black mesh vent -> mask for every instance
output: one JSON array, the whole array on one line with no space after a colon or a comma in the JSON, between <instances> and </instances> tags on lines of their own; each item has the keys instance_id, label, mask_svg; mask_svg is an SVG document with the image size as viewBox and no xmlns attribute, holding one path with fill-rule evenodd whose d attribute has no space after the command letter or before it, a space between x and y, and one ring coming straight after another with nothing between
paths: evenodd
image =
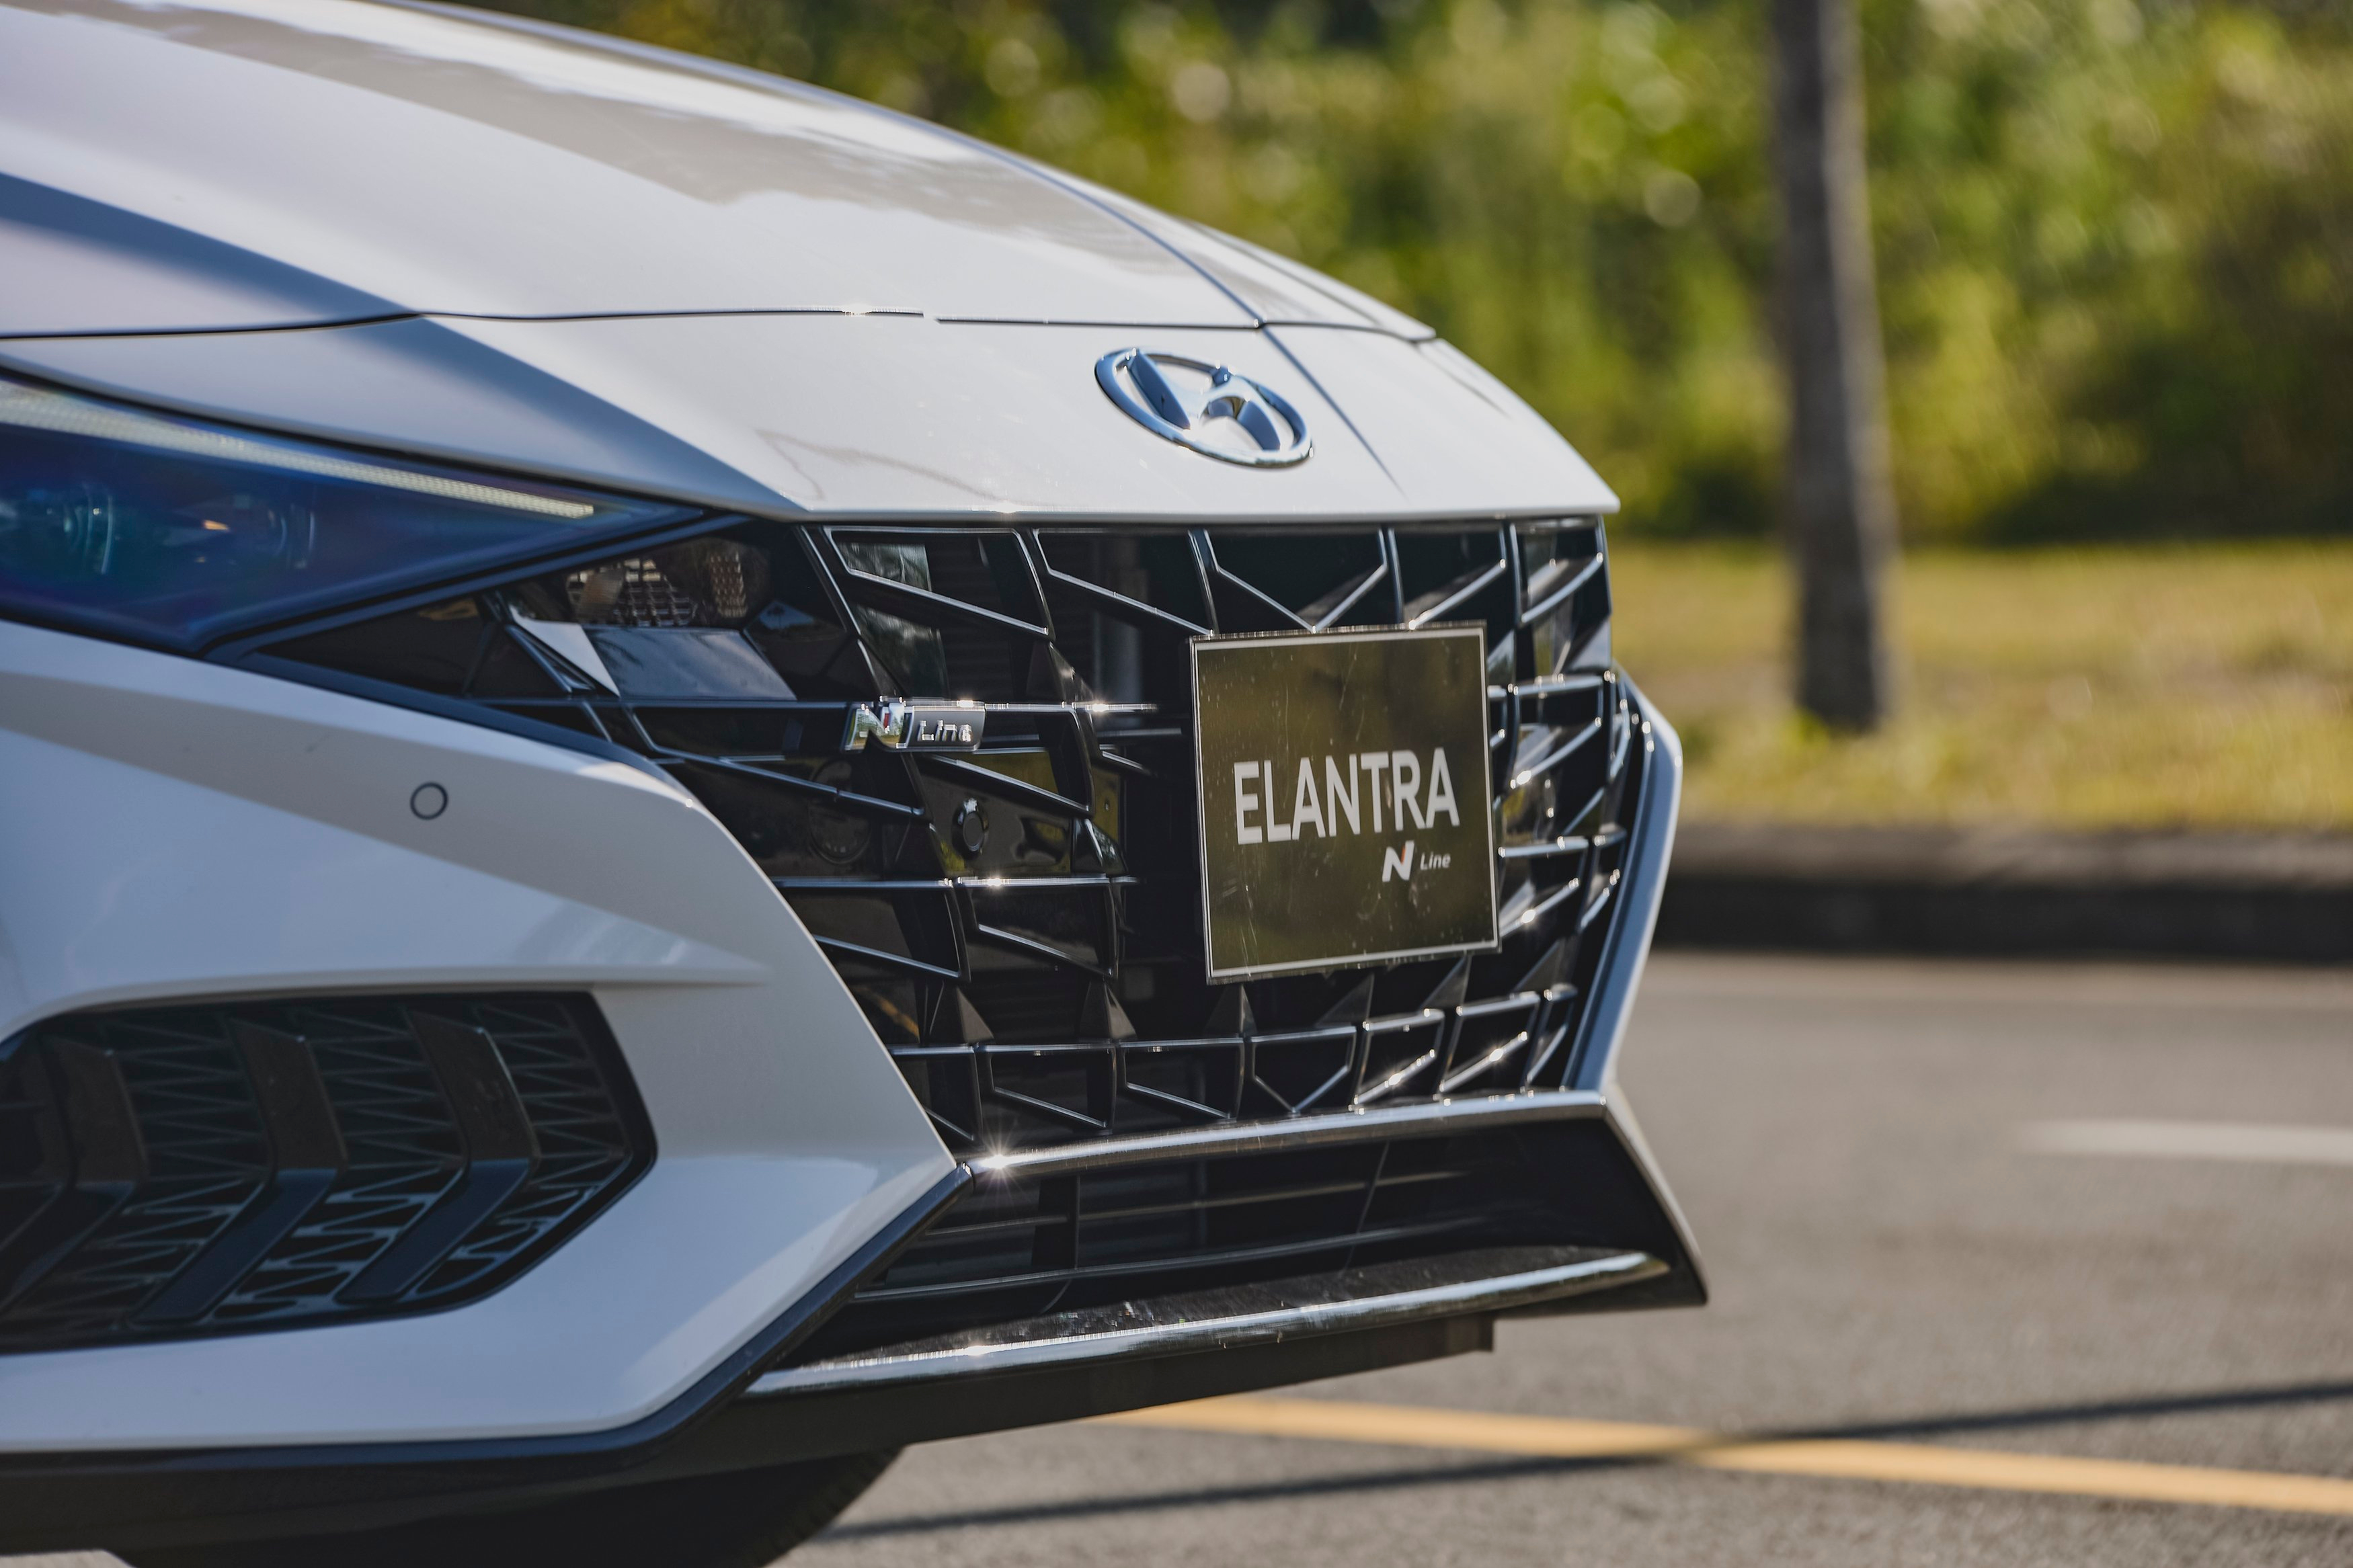
<instances>
[{"instance_id":1,"label":"black mesh vent","mask_svg":"<svg viewBox=\"0 0 2353 1568\"><path fill-rule=\"evenodd\" d=\"M493 995L193 1005L68 1016L0 1043L0 1350L44 1349L321 1321L458 1304L511 1279L618 1194L651 1159L651 1131L599 1016L585 997Z\"/></svg>"},{"instance_id":2,"label":"black mesh vent","mask_svg":"<svg viewBox=\"0 0 2353 1568\"><path fill-rule=\"evenodd\" d=\"M969 1152L1563 1084L1573 1075L1583 1009L1625 860L1625 826L1645 752L1627 693L1610 665L1605 539L1598 521L1383 528L932 528L734 522L693 540L278 644L269 653L439 692L607 739L648 757L699 795L768 874L834 962L952 1149ZM1504 943L1495 954L1221 986L1203 979L1187 639L1205 634L1464 621L1486 624ZM985 749L968 756L841 747L849 703L889 696L962 698L987 704Z\"/></svg>"},{"instance_id":3,"label":"black mesh vent","mask_svg":"<svg viewBox=\"0 0 2353 1568\"><path fill-rule=\"evenodd\" d=\"M1295 1278L1350 1268L1493 1247L1595 1242L1596 1230L1624 1223L1600 1200L1609 1165L1592 1157L1595 1124L1573 1122L1452 1135L1375 1139L1280 1152L1207 1154L1082 1171L1042 1179L982 1172L966 1195L788 1358L797 1364L1050 1313Z\"/></svg>"}]
</instances>

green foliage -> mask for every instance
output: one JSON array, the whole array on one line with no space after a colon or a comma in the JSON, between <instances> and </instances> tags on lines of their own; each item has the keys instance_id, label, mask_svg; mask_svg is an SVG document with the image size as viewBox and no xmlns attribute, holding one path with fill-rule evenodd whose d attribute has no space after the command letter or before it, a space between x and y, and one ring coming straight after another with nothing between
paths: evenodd
<instances>
[{"instance_id":1,"label":"green foliage","mask_svg":"<svg viewBox=\"0 0 2353 1568\"><path fill-rule=\"evenodd\" d=\"M1630 528L1662 534L1763 533L1774 516L1783 405L1769 341L1774 221L1759 0L1370 0L1176 5L1121 0L511 0L516 8L801 77L959 127L1307 260L1425 319L1516 387L1578 444L1626 497ZM2338 5L2307 0L1865 0L1874 199L1901 500L1912 536L1993 539L2167 532L2342 531L2353 520L2353 35Z\"/></svg>"},{"instance_id":2,"label":"green foliage","mask_svg":"<svg viewBox=\"0 0 2353 1568\"><path fill-rule=\"evenodd\" d=\"M2353 54L2338 21L2288 24L2276 8L2124 0L1888 0L1873 7L1875 195L1904 500L1913 531L2013 539L2063 535L2343 530L2353 523L2353 390L2343 373L2353 340Z\"/></svg>"}]
</instances>

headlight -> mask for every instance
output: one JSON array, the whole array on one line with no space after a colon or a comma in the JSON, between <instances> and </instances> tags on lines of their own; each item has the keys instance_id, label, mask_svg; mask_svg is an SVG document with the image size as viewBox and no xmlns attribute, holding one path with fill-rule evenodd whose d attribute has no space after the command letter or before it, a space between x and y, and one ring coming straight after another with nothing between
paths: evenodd
<instances>
[{"instance_id":1,"label":"headlight","mask_svg":"<svg viewBox=\"0 0 2353 1568\"><path fill-rule=\"evenodd\" d=\"M62 623L177 647L195 647L236 631L564 548L601 532L689 516L690 512L500 477L474 476L167 416L0 379L0 614Z\"/></svg>"}]
</instances>

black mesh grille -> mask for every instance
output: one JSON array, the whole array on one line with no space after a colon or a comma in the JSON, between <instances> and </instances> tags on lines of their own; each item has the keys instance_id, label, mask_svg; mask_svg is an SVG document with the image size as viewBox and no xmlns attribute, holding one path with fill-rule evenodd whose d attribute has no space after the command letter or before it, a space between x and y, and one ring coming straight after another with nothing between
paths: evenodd
<instances>
[{"instance_id":1,"label":"black mesh grille","mask_svg":"<svg viewBox=\"0 0 2353 1568\"><path fill-rule=\"evenodd\" d=\"M1053 1313L1493 1247L1588 1241L1589 1229L1566 1218L1562 1171L1579 1169L1577 1143L1594 1130L1573 1123L1453 1135L1377 1138L1280 1152L1208 1154L1082 1171L1044 1179L981 1173L966 1196L788 1358L797 1364Z\"/></svg>"},{"instance_id":2,"label":"black mesh grille","mask_svg":"<svg viewBox=\"0 0 2353 1568\"><path fill-rule=\"evenodd\" d=\"M0 1349L49 1348L315 1321L450 1305L479 1296L521 1271L620 1192L651 1157L651 1133L602 1023L585 997L498 995L193 1005L70 1016L47 1022L0 1045Z\"/></svg>"},{"instance_id":3,"label":"black mesh grille","mask_svg":"<svg viewBox=\"0 0 2353 1568\"><path fill-rule=\"evenodd\" d=\"M1578 1023L1624 859L1623 816L1644 756L1629 700L1610 664L1605 541L1596 521L1321 530L831 527L738 521L691 541L279 644L271 653L443 692L613 741L649 758L698 795L762 866L828 953L952 1149L967 1152L1561 1084L1573 1073ZM1202 634L1469 621L1486 623L1504 942L1494 954L1214 987L1203 978L1187 641ZM985 749L968 757L840 747L848 702L893 696L963 698L988 704Z\"/></svg>"}]
</instances>

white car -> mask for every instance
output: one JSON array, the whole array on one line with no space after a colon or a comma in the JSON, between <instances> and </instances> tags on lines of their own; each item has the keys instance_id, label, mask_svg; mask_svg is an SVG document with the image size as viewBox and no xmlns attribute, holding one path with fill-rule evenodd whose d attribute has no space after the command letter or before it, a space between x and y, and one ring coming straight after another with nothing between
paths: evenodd
<instances>
[{"instance_id":1,"label":"white car","mask_svg":"<svg viewBox=\"0 0 2353 1568\"><path fill-rule=\"evenodd\" d=\"M1666 871L1681 770L1673 734L1610 662L1605 485L1536 415L1417 322L1303 268L973 141L797 83L574 32L446 8L305 0L0 0L0 1552L111 1548L133 1563L756 1564L823 1525L905 1444L1482 1350L1504 1315L1698 1303L1700 1269L1612 1073Z\"/></svg>"}]
</instances>

